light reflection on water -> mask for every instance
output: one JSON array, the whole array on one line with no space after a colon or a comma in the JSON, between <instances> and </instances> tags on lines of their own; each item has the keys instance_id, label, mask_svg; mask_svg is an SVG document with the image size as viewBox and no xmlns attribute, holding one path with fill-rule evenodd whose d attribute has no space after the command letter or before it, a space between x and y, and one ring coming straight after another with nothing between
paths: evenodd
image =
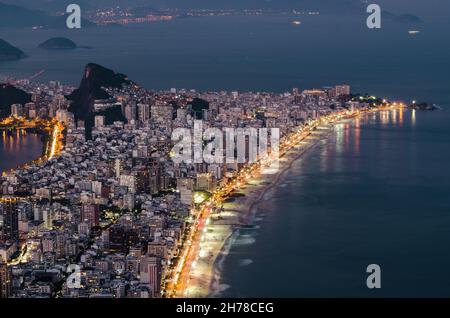
<instances>
[{"instance_id":1,"label":"light reflection on water","mask_svg":"<svg viewBox=\"0 0 450 318\"><path fill-rule=\"evenodd\" d=\"M0 171L4 171L15 168L21 165L32 161L41 156L43 149L43 144L39 135L32 133L28 133L24 130L17 130L9 134L3 131L0 140Z\"/></svg>"},{"instance_id":2,"label":"light reflection on water","mask_svg":"<svg viewBox=\"0 0 450 318\"><path fill-rule=\"evenodd\" d=\"M289 186L275 188L271 196L258 207L264 217L256 216L260 228L252 246L233 246L225 262L222 282L230 286L222 296L271 297L385 297L450 296L450 256L446 252L450 240L449 223L450 199L448 195L450 172L447 168L450 157L448 148L450 111L434 112L414 112L406 110L372 115L348 123L346 139L345 124L337 125L333 135L295 163L282 183ZM384 288L374 293L365 287L365 267L371 263L381 264ZM241 259L250 259L254 262L247 267L240 266Z\"/></svg>"}]
</instances>

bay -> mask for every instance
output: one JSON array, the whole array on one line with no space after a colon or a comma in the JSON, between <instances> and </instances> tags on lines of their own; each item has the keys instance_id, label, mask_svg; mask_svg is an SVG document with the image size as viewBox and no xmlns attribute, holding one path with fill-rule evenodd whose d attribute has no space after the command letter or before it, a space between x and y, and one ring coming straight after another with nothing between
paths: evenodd
<instances>
[{"instance_id":1,"label":"bay","mask_svg":"<svg viewBox=\"0 0 450 318\"><path fill-rule=\"evenodd\" d=\"M448 37L449 22L427 20L420 28L421 33L414 36L408 34L409 26L404 24L385 22L381 30L369 30L366 26L364 15L359 17L326 15L314 16L303 15L299 16L274 14L261 16L237 16L177 19L167 22L110 27L84 28L77 30L34 30L0 29L0 36L23 50L29 57L19 61L0 63L0 76L13 76L17 78L25 78L44 68L45 73L36 79L40 81L58 80L67 84L78 85L82 77L84 66L91 61L125 74L148 89L191 88L202 90L277 91L290 91L294 86L302 89L347 83L351 85L353 92L368 93L409 101L416 99L442 104L450 102L448 87L450 80L450 42L442 40ZM79 45L93 47L66 51L51 51L39 49L38 45L48 39L57 36L68 37ZM292 20L302 20L302 25L293 25Z\"/></svg>"}]
</instances>

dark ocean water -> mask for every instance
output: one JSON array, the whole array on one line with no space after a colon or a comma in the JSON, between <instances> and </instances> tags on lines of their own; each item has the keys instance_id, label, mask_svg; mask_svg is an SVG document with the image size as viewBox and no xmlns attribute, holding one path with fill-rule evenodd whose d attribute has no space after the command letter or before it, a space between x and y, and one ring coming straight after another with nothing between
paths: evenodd
<instances>
[{"instance_id":1,"label":"dark ocean water","mask_svg":"<svg viewBox=\"0 0 450 318\"><path fill-rule=\"evenodd\" d=\"M245 16L177 19L170 22L112 27L85 28L80 30L0 30L0 37L19 47L28 54L29 58L14 62L0 63L0 76L8 75L24 78L42 69L47 71L38 79L42 81L57 80L76 85L80 82L85 64L95 62L123 73L149 89L192 88L203 90L245 90L290 91L294 86L301 89L346 83L352 85L353 91L381 95L395 98L428 100L438 103L449 101L448 84L450 80L450 42L443 39L448 38L450 23L430 20L417 28L422 32L414 36L408 34L409 26L403 24L384 22L381 30L369 30L366 26L365 17L268 15L259 17ZM67 36L79 45L92 47L92 49L78 49L71 51L48 51L37 48L38 44L53 36ZM292 24L292 20L302 20L302 24L298 26Z\"/></svg>"},{"instance_id":2,"label":"dark ocean water","mask_svg":"<svg viewBox=\"0 0 450 318\"><path fill-rule=\"evenodd\" d=\"M450 244L450 150L450 110L437 112L386 112L337 126L333 135L295 163L285 177L265 198L259 205L256 220L257 230L241 230L224 262L221 282L224 296L245 297L363 297L450 296L450 255L448 251ZM369 264L381 265L381 290L369 290L366 286L366 269Z\"/></svg>"}]
</instances>

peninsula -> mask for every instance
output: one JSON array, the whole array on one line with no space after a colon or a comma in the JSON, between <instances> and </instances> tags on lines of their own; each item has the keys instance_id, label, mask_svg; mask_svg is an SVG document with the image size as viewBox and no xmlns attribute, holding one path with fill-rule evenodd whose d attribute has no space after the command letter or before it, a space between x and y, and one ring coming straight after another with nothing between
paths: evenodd
<instances>
[{"instance_id":1,"label":"peninsula","mask_svg":"<svg viewBox=\"0 0 450 318\"><path fill-rule=\"evenodd\" d=\"M2 39L0 39L0 62L3 61L10 61L19 60L26 57L26 55L23 51L18 48L13 46L9 43L6 41Z\"/></svg>"}]
</instances>

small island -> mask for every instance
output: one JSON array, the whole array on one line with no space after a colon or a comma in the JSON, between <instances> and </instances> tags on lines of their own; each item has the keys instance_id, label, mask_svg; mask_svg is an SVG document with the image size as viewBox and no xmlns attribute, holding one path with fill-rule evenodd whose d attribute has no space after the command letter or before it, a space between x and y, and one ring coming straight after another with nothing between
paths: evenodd
<instances>
[{"instance_id":1,"label":"small island","mask_svg":"<svg viewBox=\"0 0 450 318\"><path fill-rule=\"evenodd\" d=\"M426 110L431 111L439 109L434 105L426 102L421 103L415 102L413 102L413 103L409 105L410 110L411 109L418 110Z\"/></svg>"},{"instance_id":2,"label":"small island","mask_svg":"<svg viewBox=\"0 0 450 318\"><path fill-rule=\"evenodd\" d=\"M4 40L0 38L0 61L12 61L19 60L26 57L25 53L19 49L13 46Z\"/></svg>"},{"instance_id":3,"label":"small island","mask_svg":"<svg viewBox=\"0 0 450 318\"><path fill-rule=\"evenodd\" d=\"M394 17L394 22L402 23L415 24L420 24L423 22L421 18L417 16L410 14L404 14Z\"/></svg>"},{"instance_id":4,"label":"small island","mask_svg":"<svg viewBox=\"0 0 450 318\"><path fill-rule=\"evenodd\" d=\"M387 11L383 11L383 16L389 20L390 20L397 23L406 24L419 25L423 23L423 20L418 16L411 14L395 14Z\"/></svg>"},{"instance_id":5,"label":"small island","mask_svg":"<svg viewBox=\"0 0 450 318\"><path fill-rule=\"evenodd\" d=\"M39 45L39 48L50 50L65 50L76 49L77 45L71 40L66 38L60 37L55 37L57 38L52 38L44 42Z\"/></svg>"}]
</instances>

